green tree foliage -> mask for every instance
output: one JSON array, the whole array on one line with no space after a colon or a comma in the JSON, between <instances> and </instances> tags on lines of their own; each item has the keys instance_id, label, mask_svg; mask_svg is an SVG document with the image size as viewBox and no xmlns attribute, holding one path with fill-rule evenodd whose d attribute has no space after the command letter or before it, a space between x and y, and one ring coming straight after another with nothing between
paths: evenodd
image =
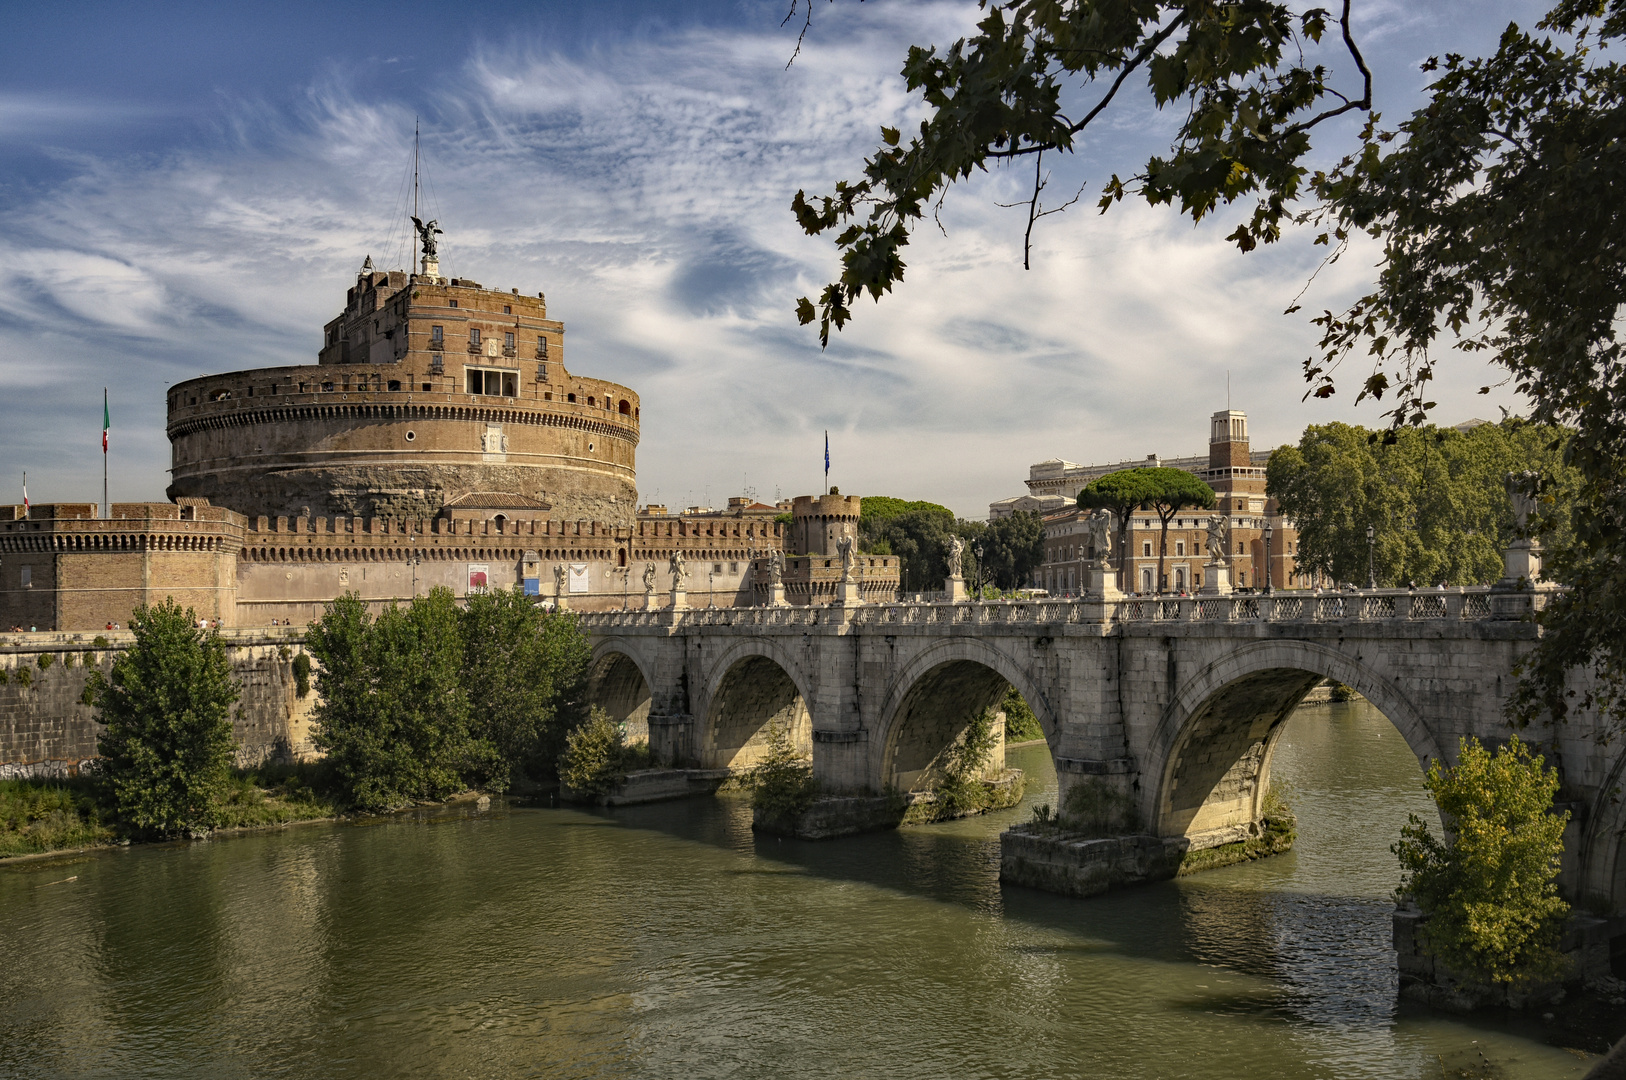
<instances>
[{"instance_id":1,"label":"green tree foliage","mask_svg":"<svg viewBox=\"0 0 1626 1080\"><path fill-rule=\"evenodd\" d=\"M1118 532L1116 543L1120 573L1123 568L1131 514L1138 509L1150 509L1158 514L1161 524L1158 581L1162 583L1168 526L1175 514L1187 508L1212 508L1215 504L1214 490L1193 474L1180 469L1161 467L1144 467L1117 471L1097 478L1080 491L1076 501L1081 509L1108 509L1114 514Z\"/></svg>"},{"instance_id":2,"label":"green tree foliage","mask_svg":"<svg viewBox=\"0 0 1626 1080\"><path fill-rule=\"evenodd\" d=\"M562 752L564 733L578 723L591 649L574 613L566 611L548 613L516 591L494 591L469 597L461 619L464 648L463 679L470 706L473 751L468 779L482 787L505 787L514 768L539 776Z\"/></svg>"},{"instance_id":3,"label":"green tree foliage","mask_svg":"<svg viewBox=\"0 0 1626 1080\"><path fill-rule=\"evenodd\" d=\"M777 722L770 727L767 751L743 782L750 789L753 808L766 820L783 825L793 823L817 798L820 789L813 775L812 762L797 751L786 725Z\"/></svg>"},{"instance_id":4,"label":"green tree foliage","mask_svg":"<svg viewBox=\"0 0 1626 1080\"><path fill-rule=\"evenodd\" d=\"M851 304L866 291L876 300L904 277L903 249L927 212L951 184L999 162L1031 157L1034 170L1028 229L1049 211L1041 205L1044 154L1069 152L1132 76L1143 79L1155 103L1181 115L1169 156L1152 158L1126 181L1114 174L1101 199L1103 209L1133 192L1155 204L1178 203L1182 212L1200 220L1223 202L1254 198L1254 211L1230 236L1244 251L1277 238L1289 205L1300 192L1312 127L1345 112L1370 107L1370 78L1348 31L1348 5L1344 11L1344 43L1357 76L1334 104L1328 68L1305 58L1328 29L1323 8L1297 13L1286 3L1217 4L1198 0L989 0L976 32L941 51L933 47L911 47L902 71L909 92L922 95L928 113L915 134L883 127L879 150L865 162L862 180L839 182L831 195L810 199L800 190L792 203L798 222L811 236L834 231L844 271L814 302L804 297L796 305L801 323L819 322L822 341L851 318Z\"/></svg>"},{"instance_id":5,"label":"green tree foliage","mask_svg":"<svg viewBox=\"0 0 1626 1080\"><path fill-rule=\"evenodd\" d=\"M1007 590L1026 587L1032 580L1033 571L1044 562L1044 527L1042 517L1034 512L1020 511L988 524L980 540L983 546L981 565L985 578L998 588Z\"/></svg>"},{"instance_id":6,"label":"green tree foliage","mask_svg":"<svg viewBox=\"0 0 1626 1080\"><path fill-rule=\"evenodd\" d=\"M315 711L317 745L326 749L345 796L360 809L379 810L427 799L438 799L472 786L504 789L516 773L544 774L553 768L566 729L576 721L589 651L573 614L546 614L516 593L473 596L462 611L449 590L438 588L404 607L390 606L374 620L355 593L336 599L309 631L306 648L317 661L322 698Z\"/></svg>"},{"instance_id":7,"label":"green tree foliage","mask_svg":"<svg viewBox=\"0 0 1626 1080\"><path fill-rule=\"evenodd\" d=\"M1411 896L1427 917L1422 933L1429 952L1456 970L1487 984L1511 984L1552 977L1562 972L1562 959L1556 948L1568 907L1555 886L1563 848L1562 834L1569 815L1552 813L1559 776L1515 737L1493 754L1471 736L1461 739L1457 764L1449 769L1434 761L1424 782L1446 819L1451 833L1444 842L1413 814L1394 850L1405 873L1399 893Z\"/></svg>"},{"instance_id":8,"label":"green tree foliage","mask_svg":"<svg viewBox=\"0 0 1626 1080\"><path fill-rule=\"evenodd\" d=\"M1515 539L1513 513L1503 484L1506 473L1533 470L1543 475L1550 506L1565 518L1579 480L1575 470L1564 465L1559 445L1568 434L1560 429L1511 419L1499 424L1482 424L1465 431L1429 427L1403 429L1387 440L1366 429L1338 423L1307 428L1298 446L1285 446L1274 452L1267 470L1267 490L1298 528L1297 564L1302 572L1318 571L1337 581L1366 582L1368 554L1367 526L1374 527L1373 559L1379 584L1488 584L1503 576L1502 550ZM1564 544L1568 531L1554 529L1548 538Z\"/></svg>"},{"instance_id":9,"label":"green tree foliage","mask_svg":"<svg viewBox=\"0 0 1626 1080\"><path fill-rule=\"evenodd\" d=\"M1008 688L999 707L1005 716L1005 737L1010 742L1027 741L1045 738L1043 729L1038 719L1019 692L1013 686Z\"/></svg>"},{"instance_id":10,"label":"green tree foliage","mask_svg":"<svg viewBox=\"0 0 1626 1080\"><path fill-rule=\"evenodd\" d=\"M943 755L940 777L935 785L935 816L947 819L986 809L989 804L989 792L984 780L995 747L999 744L1001 736L992 710L985 710L972 720L965 730Z\"/></svg>"},{"instance_id":11,"label":"green tree foliage","mask_svg":"<svg viewBox=\"0 0 1626 1080\"><path fill-rule=\"evenodd\" d=\"M925 500L905 500L884 496L864 496L861 500L860 528L874 527L887 520L906 513L925 512L939 515L952 522L955 515L946 507Z\"/></svg>"},{"instance_id":12,"label":"green tree foliage","mask_svg":"<svg viewBox=\"0 0 1626 1080\"><path fill-rule=\"evenodd\" d=\"M437 588L405 609L392 605L373 620L359 596L349 593L330 604L322 619L311 625L306 645L320 666L319 685L324 697L314 710L316 744L327 752L350 800L363 810L383 810L421 799L440 799L463 788L463 769L485 765L470 736L468 696L461 682L463 653L457 606L449 589Z\"/></svg>"},{"instance_id":13,"label":"green tree foliage","mask_svg":"<svg viewBox=\"0 0 1626 1080\"><path fill-rule=\"evenodd\" d=\"M220 799L228 779L235 751L229 709L238 700L239 690L232 678L225 647L218 634L198 629L196 613L167 598L162 605L138 608L130 620L135 644L116 658L109 676L94 670L90 677L91 699L106 730L97 741L109 797L121 822L140 835L169 836L210 828L217 823Z\"/></svg>"},{"instance_id":14,"label":"green tree foliage","mask_svg":"<svg viewBox=\"0 0 1626 1080\"><path fill-rule=\"evenodd\" d=\"M595 796L607 794L625 779L629 771L648 767L652 763L647 744L627 745L620 728L601 707L592 706L586 721L568 732L563 741L563 751L559 759L559 776L564 785L578 793Z\"/></svg>"}]
</instances>

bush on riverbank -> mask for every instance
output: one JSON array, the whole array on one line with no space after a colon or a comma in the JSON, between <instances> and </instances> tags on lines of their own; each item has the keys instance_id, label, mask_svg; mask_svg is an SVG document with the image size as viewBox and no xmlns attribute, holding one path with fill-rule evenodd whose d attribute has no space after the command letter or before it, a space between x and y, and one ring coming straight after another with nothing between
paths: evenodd
<instances>
[{"instance_id":1,"label":"bush on riverbank","mask_svg":"<svg viewBox=\"0 0 1626 1080\"><path fill-rule=\"evenodd\" d=\"M0 857L34 854L114 843L122 830L112 792L101 777L92 775L58 779L0 781ZM248 828L333 817L339 812L333 797L326 793L332 782L323 761L231 771L222 783L211 812L215 828Z\"/></svg>"},{"instance_id":2,"label":"bush on riverbank","mask_svg":"<svg viewBox=\"0 0 1626 1080\"><path fill-rule=\"evenodd\" d=\"M1045 738L1042 726L1020 693L1012 685L1007 691L999 707L1003 711L1005 718L1005 737L1008 742L1025 742Z\"/></svg>"},{"instance_id":3,"label":"bush on riverbank","mask_svg":"<svg viewBox=\"0 0 1626 1080\"><path fill-rule=\"evenodd\" d=\"M1405 873L1397 896L1413 898L1426 917L1421 932L1426 951L1458 973L1491 986L1517 986L1562 975L1565 962L1557 947L1569 906L1559 895L1556 884L1563 848L1562 833L1570 815L1552 813L1559 781L1556 769L1550 769L1516 737L1493 753L1471 735L1460 739L1457 765L1444 768L1437 758L1430 766L1424 783L1452 829L1446 841L1436 839L1427 825L1413 814L1393 850Z\"/></svg>"},{"instance_id":4,"label":"bush on riverbank","mask_svg":"<svg viewBox=\"0 0 1626 1080\"><path fill-rule=\"evenodd\" d=\"M647 742L626 743L620 728L601 707L595 706L590 709L589 719L566 735L558 766L561 783L576 793L595 796L605 795L625 780L629 772L654 767L655 761Z\"/></svg>"},{"instance_id":5,"label":"bush on riverbank","mask_svg":"<svg viewBox=\"0 0 1626 1080\"><path fill-rule=\"evenodd\" d=\"M379 811L421 800L438 800L471 786L503 791L516 775L550 775L565 735L577 720L590 651L574 614L547 612L518 593L475 595L461 611L449 589L437 588L404 607L390 605L374 619L354 592L333 601L309 631L307 649L317 662L321 700L314 712L316 744L328 753L343 800L362 810Z\"/></svg>"},{"instance_id":6,"label":"bush on riverbank","mask_svg":"<svg viewBox=\"0 0 1626 1080\"><path fill-rule=\"evenodd\" d=\"M1290 850L1296 840L1296 817L1287 801L1287 789L1274 781L1267 790L1261 806L1261 832L1246 840L1185 853L1182 857L1176 875L1182 876L1263 858Z\"/></svg>"},{"instance_id":7,"label":"bush on riverbank","mask_svg":"<svg viewBox=\"0 0 1626 1080\"><path fill-rule=\"evenodd\" d=\"M775 724L770 728L767 752L744 781L751 793L752 807L768 822L789 824L800 817L812 804L819 794L819 787L812 773L812 762L798 753L785 724Z\"/></svg>"},{"instance_id":8,"label":"bush on riverbank","mask_svg":"<svg viewBox=\"0 0 1626 1080\"><path fill-rule=\"evenodd\" d=\"M234 745L229 709L240 696L220 636L199 628L196 613L167 598L160 606L138 608L130 619L136 642L116 658L109 676L93 670L87 692L106 730L98 740L102 779L121 825L138 835L170 836L214 827L233 759Z\"/></svg>"},{"instance_id":9,"label":"bush on riverbank","mask_svg":"<svg viewBox=\"0 0 1626 1080\"><path fill-rule=\"evenodd\" d=\"M1025 782L994 784L984 778L994 749L999 743L997 720L993 710L983 710L943 754L941 766L931 787L932 798L916 802L904 815L904 824L920 824L952 819L1009 807L1019 801L1025 789Z\"/></svg>"},{"instance_id":10,"label":"bush on riverbank","mask_svg":"<svg viewBox=\"0 0 1626 1080\"><path fill-rule=\"evenodd\" d=\"M100 804L97 784L88 777L64 780L33 781L27 780L0 781L0 856L38 853L110 842L114 837L111 814Z\"/></svg>"}]
</instances>

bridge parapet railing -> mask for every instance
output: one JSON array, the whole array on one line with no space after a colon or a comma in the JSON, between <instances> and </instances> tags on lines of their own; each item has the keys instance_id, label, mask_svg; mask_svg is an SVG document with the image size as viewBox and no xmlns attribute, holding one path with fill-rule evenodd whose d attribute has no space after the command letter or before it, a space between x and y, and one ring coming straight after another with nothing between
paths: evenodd
<instances>
[{"instance_id":1,"label":"bridge parapet railing","mask_svg":"<svg viewBox=\"0 0 1626 1080\"><path fill-rule=\"evenodd\" d=\"M1249 622L1474 621L1513 618L1545 606L1550 586L1531 592L1495 593L1487 586L1446 589L1368 590L1335 593L1233 594L1225 596L1129 597L1106 603L1093 599L1007 600L972 602L916 601L863 605L852 609L829 606L736 607L583 612L583 627L595 633L637 627L750 627L803 626L845 622L861 626L1002 626L1097 622L1103 618L1120 623Z\"/></svg>"}]
</instances>

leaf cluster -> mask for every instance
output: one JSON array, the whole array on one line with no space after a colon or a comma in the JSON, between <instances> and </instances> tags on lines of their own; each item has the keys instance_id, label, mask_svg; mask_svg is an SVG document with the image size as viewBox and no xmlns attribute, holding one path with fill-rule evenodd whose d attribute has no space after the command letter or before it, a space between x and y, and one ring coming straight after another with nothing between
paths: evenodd
<instances>
[{"instance_id":1,"label":"leaf cluster","mask_svg":"<svg viewBox=\"0 0 1626 1080\"><path fill-rule=\"evenodd\" d=\"M1037 219L1071 205L1043 208L1043 154L1074 152L1085 129L1101 116L1131 77L1142 79L1156 107L1184 110L1168 155L1154 156L1125 180L1114 174L1099 200L1103 210L1132 193L1200 219L1224 204L1252 198L1255 208L1229 237L1244 250L1273 241L1304 180L1310 128L1345 111L1370 108L1370 76L1348 30L1348 2L1342 15L1343 42L1363 79L1365 92L1356 99L1332 89L1329 69L1305 59L1304 49L1327 33L1329 12L1262 0L986 0L976 33L945 48L912 46L901 70L908 89L923 99L929 115L908 138L898 128L882 127L880 148L865 161L860 180L838 182L831 194L811 198L798 190L791 209L808 235L833 233L843 271L814 301L803 296L796 307L802 325L818 321L823 344L852 317L852 304L864 293L877 300L904 277L903 251L913 231L950 185L1003 162L1032 157L1035 177L1028 205L1028 238ZM1087 93L1092 104L1075 105Z\"/></svg>"},{"instance_id":2,"label":"leaf cluster","mask_svg":"<svg viewBox=\"0 0 1626 1080\"><path fill-rule=\"evenodd\" d=\"M108 674L92 670L87 693L105 730L97 741L108 798L122 824L141 836L172 836L210 829L218 823L220 801L228 780L235 749L229 709L240 698L219 633L199 629L196 613L167 598L161 605L138 608L130 620L135 644L119 654Z\"/></svg>"},{"instance_id":3,"label":"leaf cluster","mask_svg":"<svg viewBox=\"0 0 1626 1080\"><path fill-rule=\"evenodd\" d=\"M752 805L767 820L784 824L791 823L809 808L819 793L819 785L813 776L812 763L796 749L786 724L776 722L770 727L767 751L742 783L750 790Z\"/></svg>"},{"instance_id":4,"label":"leaf cluster","mask_svg":"<svg viewBox=\"0 0 1626 1080\"><path fill-rule=\"evenodd\" d=\"M653 760L647 743L627 744L621 729L601 706L593 706L586 721L572 729L565 736L559 762L559 776L564 785L576 792L596 796L607 794L624 781L629 772L650 767Z\"/></svg>"},{"instance_id":5,"label":"leaf cluster","mask_svg":"<svg viewBox=\"0 0 1626 1080\"><path fill-rule=\"evenodd\" d=\"M1394 848L1405 874L1398 894L1412 897L1427 917L1422 931L1427 950L1452 968L1484 983L1507 985L1554 977L1562 971L1563 959L1556 948L1569 905L1559 896L1555 882L1563 849L1562 833L1570 815L1553 813L1553 800L1559 784L1558 774L1516 737L1493 753L1471 736L1461 739L1457 765L1445 768L1438 759L1431 764L1424 784L1448 822L1448 838L1439 839L1413 814Z\"/></svg>"},{"instance_id":6,"label":"leaf cluster","mask_svg":"<svg viewBox=\"0 0 1626 1080\"><path fill-rule=\"evenodd\" d=\"M1301 573L1320 572L1335 581L1366 582L1368 559L1367 526L1374 528L1372 558L1380 585L1489 584L1503 576L1503 550L1516 538L1514 518L1504 481L1507 473L1533 471L1541 476L1544 541L1550 551L1566 547L1573 533L1570 524L1579 474L1564 463L1562 450L1568 430L1513 419L1463 430L1425 426L1382 433L1340 423L1307 427L1297 446L1278 447L1267 466L1267 491L1298 530L1296 563Z\"/></svg>"},{"instance_id":7,"label":"leaf cluster","mask_svg":"<svg viewBox=\"0 0 1626 1080\"><path fill-rule=\"evenodd\" d=\"M307 648L317 662L321 699L314 712L316 744L326 751L348 801L363 810L382 810L420 800L436 800L475 785L502 790L515 774L547 768L575 716L589 653L574 616L567 612L548 613L516 593L472 597L462 610L449 590L439 587L405 607L390 605L374 619L358 595L350 593L332 602L308 633Z\"/></svg>"}]
</instances>

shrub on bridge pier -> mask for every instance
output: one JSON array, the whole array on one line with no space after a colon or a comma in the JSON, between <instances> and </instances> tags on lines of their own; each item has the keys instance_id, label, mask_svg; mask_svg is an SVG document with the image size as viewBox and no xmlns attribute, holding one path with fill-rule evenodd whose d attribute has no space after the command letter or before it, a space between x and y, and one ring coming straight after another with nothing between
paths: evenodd
<instances>
[{"instance_id":1,"label":"shrub on bridge pier","mask_svg":"<svg viewBox=\"0 0 1626 1080\"><path fill-rule=\"evenodd\" d=\"M790 825L810 807L819 794L819 787L812 773L812 762L798 753L785 724L774 724L770 730L767 751L743 783L750 789L753 809L766 821L783 825Z\"/></svg>"},{"instance_id":2,"label":"shrub on bridge pier","mask_svg":"<svg viewBox=\"0 0 1626 1080\"><path fill-rule=\"evenodd\" d=\"M602 707L592 706L587 721L570 731L564 738L564 750L558 762L560 781L571 793L596 797L608 794L625 780L629 772L652 767L656 764L647 742L627 744L620 728Z\"/></svg>"},{"instance_id":3,"label":"shrub on bridge pier","mask_svg":"<svg viewBox=\"0 0 1626 1080\"><path fill-rule=\"evenodd\" d=\"M1555 882L1563 849L1562 833L1570 815L1552 813L1559 775L1516 737L1493 754L1470 735L1461 740L1457 765L1444 768L1437 758L1431 765L1424 784L1449 822L1451 833L1442 842L1414 814L1393 849L1406 873L1397 895L1414 899L1426 918L1420 930L1425 950L1458 974L1490 986L1517 986L1561 976L1566 962L1557 947L1569 904L1559 896Z\"/></svg>"}]
</instances>

